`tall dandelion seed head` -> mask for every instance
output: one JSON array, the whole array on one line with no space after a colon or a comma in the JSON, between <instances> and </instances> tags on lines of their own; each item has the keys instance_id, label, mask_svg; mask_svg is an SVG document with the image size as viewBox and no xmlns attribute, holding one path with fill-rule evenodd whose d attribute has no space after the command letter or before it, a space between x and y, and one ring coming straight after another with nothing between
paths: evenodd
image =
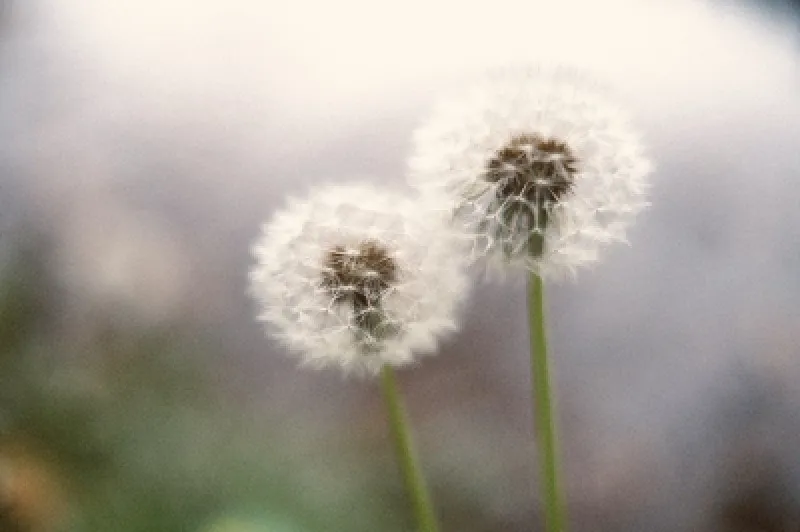
<instances>
[{"instance_id":1,"label":"tall dandelion seed head","mask_svg":"<svg viewBox=\"0 0 800 532\"><path fill-rule=\"evenodd\" d=\"M511 70L495 74L462 93L441 100L429 121L415 132L409 167L410 182L427 196L451 206L453 223L468 240L473 259L486 259L490 268L521 267L545 277L561 278L575 273L577 268L597 260L599 248L606 243L626 240L626 232L638 212L646 207L647 181L651 166L624 113L603 99L584 78L561 71L531 68Z\"/></svg>"},{"instance_id":2,"label":"tall dandelion seed head","mask_svg":"<svg viewBox=\"0 0 800 532\"><path fill-rule=\"evenodd\" d=\"M250 291L261 305L260 320L268 324L270 331L307 364L316 367L339 366L347 373L376 374L383 365L402 366L413 363L419 355L433 352L439 337L456 330L455 312L467 289L464 267L452 230L423 203L410 201L365 185L324 186L316 189L304 200L294 200L267 223L252 250L257 263L250 272Z\"/></svg>"}]
</instances>

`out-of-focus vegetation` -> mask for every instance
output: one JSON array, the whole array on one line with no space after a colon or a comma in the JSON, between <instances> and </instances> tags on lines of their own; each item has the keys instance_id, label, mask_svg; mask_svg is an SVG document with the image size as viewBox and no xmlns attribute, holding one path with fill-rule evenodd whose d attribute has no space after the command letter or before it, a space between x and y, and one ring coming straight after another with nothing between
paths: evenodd
<instances>
[{"instance_id":1,"label":"out-of-focus vegetation","mask_svg":"<svg viewBox=\"0 0 800 532\"><path fill-rule=\"evenodd\" d=\"M56 341L62 310L53 307L59 288L50 282L43 262L47 255L45 244L34 239L11 249L0 277L0 531L132 531L255 532L393 530L399 520L386 506L360 504L347 480L333 494L324 492L332 481L314 475L330 475L281 452L286 446L279 434L271 433L268 419L248 419L226 409L225 401L209 375L196 364L204 344L195 331L126 329L118 323L98 323L93 335L78 342L81 351ZM318 504L327 497L335 498L336 504Z\"/></svg>"}]
</instances>

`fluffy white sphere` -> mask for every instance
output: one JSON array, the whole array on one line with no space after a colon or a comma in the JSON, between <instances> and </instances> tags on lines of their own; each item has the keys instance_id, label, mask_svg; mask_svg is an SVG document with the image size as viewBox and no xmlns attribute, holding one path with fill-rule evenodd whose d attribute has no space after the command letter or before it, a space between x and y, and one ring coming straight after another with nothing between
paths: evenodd
<instances>
[{"instance_id":1,"label":"fluffy white sphere","mask_svg":"<svg viewBox=\"0 0 800 532\"><path fill-rule=\"evenodd\" d=\"M489 266L519 265L544 277L563 277L574 272L577 267L596 260L601 244L625 240L625 233L637 213L648 205L646 177L652 168L623 112L603 99L582 76L562 71L531 68L498 72L464 92L441 99L429 121L415 132L408 180L428 197L437 198L451 209L456 226L470 239L473 258L487 258Z\"/></svg>"},{"instance_id":2,"label":"fluffy white sphere","mask_svg":"<svg viewBox=\"0 0 800 532\"><path fill-rule=\"evenodd\" d=\"M456 249L452 231L420 199L413 202L398 195L380 192L372 186L355 185L332 185L314 189L306 199L293 199L264 226L260 237L253 247L256 264L250 273L250 291L263 307L258 319L267 323L271 332L305 363L314 367L339 366L347 373L376 374L383 365L402 366L415 362L415 356L435 351L437 338L456 329L455 312L467 289L464 260Z\"/></svg>"}]
</instances>

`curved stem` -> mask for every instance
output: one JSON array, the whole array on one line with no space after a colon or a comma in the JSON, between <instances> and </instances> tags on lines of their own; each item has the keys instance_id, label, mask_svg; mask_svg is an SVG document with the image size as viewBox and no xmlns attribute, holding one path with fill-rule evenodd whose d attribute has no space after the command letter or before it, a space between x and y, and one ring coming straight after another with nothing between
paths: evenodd
<instances>
[{"instance_id":1,"label":"curved stem","mask_svg":"<svg viewBox=\"0 0 800 532\"><path fill-rule=\"evenodd\" d=\"M411 500L419 532L439 532L438 523L424 479L414 449L406 413L398 389L393 369L385 365L382 370L382 381L384 396L388 411L390 424L395 443L395 449L408 494Z\"/></svg>"},{"instance_id":2,"label":"curved stem","mask_svg":"<svg viewBox=\"0 0 800 532\"><path fill-rule=\"evenodd\" d=\"M543 281L538 275L531 273L529 278L528 295L528 308L530 325L532 393L535 427L539 455L541 488L545 507L545 523L547 532L567 532L567 525L565 505L559 475L559 463L555 414L555 401L552 388L546 340L544 292Z\"/></svg>"}]
</instances>

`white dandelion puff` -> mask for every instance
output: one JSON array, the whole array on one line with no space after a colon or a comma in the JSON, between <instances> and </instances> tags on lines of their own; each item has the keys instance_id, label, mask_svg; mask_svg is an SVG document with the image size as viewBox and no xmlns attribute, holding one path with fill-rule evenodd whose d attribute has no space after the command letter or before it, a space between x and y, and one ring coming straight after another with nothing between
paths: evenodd
<instances>
[{"instance_id":1,"label":"white dandelion puff","mask_svg":"<svg viewBox=\"0 0 800 532\"><path fill-rule=\"evenodd\" d=\"M460 94L441 100L430 120L415 132L408 180L426 196L437 197L451 207L454 222L470 242L473 259L487 259L489 267L520 266L543 277L564 277L575 272L576 268L596 260L601 244L626 240L625 233L638 212L648 205L646 177L652 169L625 114L593 91L591 84L577 75L558 71L533 68L500 72Z\"/></svg>"},{"instance_id":2,"label":"white dandelion puff","mask_svg":"<svg viewBox=\"0 0 800 532\"><path fill-rule=\"evenodd\" d=\"M301 358L302 362L314 367L340 366L346 373L375 374L385 365L402 366L413 363L418 355L434 352L439 337L456 330L455 313L467 287L463 261L456 249L452 231L418 201L413 203L397 195L382 193L367 185L337 185L314 189L306 200L290 200L288 207L263 226L262 234L253 247L256 264L250 273L250 291L263 307L258 319L266 322L272 333Z\"/></svg>"}]
</instances>

